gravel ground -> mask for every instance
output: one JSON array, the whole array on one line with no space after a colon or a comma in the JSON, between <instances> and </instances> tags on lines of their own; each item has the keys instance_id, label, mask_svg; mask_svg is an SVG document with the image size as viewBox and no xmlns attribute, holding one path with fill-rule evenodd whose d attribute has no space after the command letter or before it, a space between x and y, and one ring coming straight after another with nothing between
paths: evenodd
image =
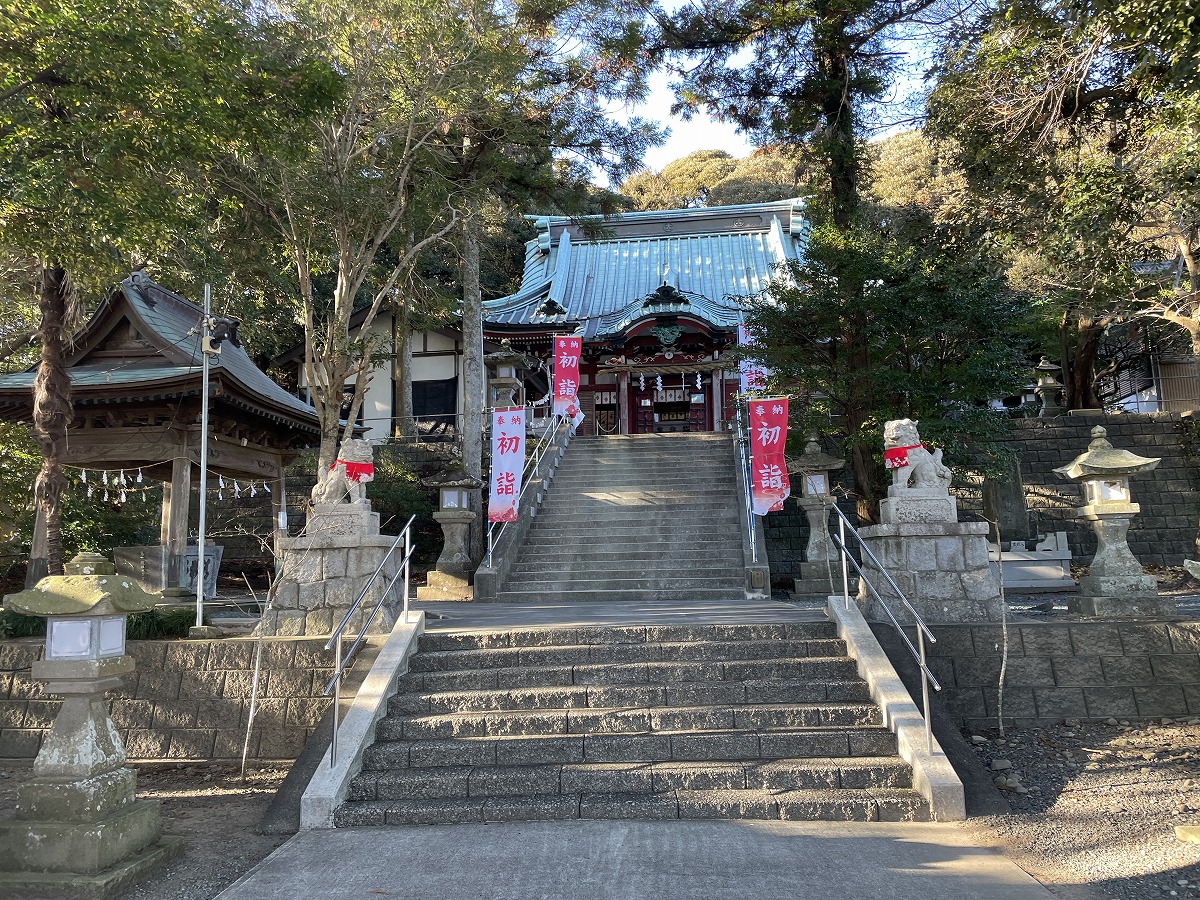
<instances>
[{"instance_id":1,"label":"gravel ground","mask_svg":"<svg viewBox=\"0 0 1200 900\"><path fill-rule=\"evenodd\" d=\"M1200 824L1200 719L1135 723L1108 720L1105 724L1070 721L1052 728L976 732L969 735L981 762L991 771L1013 810L1010 815L972 818L965 826L981 841L995 845L1057 895L1066 898L1112 898L1122 900L1160 900L1165 897L1200 898L1200 845L1176 839L1175 826Z\"/></svg>"},{"instance_id":2,"label":"gravel ground","mask_svg":"<svg viewBox=\"0 0 1200 900\"><path fill-rule=\"evenodd\" d=\"M1010 815L977 817L962 825L977 844L999 848L1058 897L1068 900L1162 900L1169 897L1200 899L1200 845L1177 840L1175 825L1200 825L1200 720L1130 724L1111 720L1107 723L1069 723L1051 728L976 732L969 736L982 764L1004 779L1003 795L1014 809ZM235 769L220 765L138 764L139 796L161 799L166 831L188 839L187 853L126 894L121 900L210 900L284 841L284 837L257 835L256 825L287 770L280 766L256 769L242 785ZM29 764L0 764L0 819L11 814L17 784L32 775Z\"/></svg>"}]
</instances>

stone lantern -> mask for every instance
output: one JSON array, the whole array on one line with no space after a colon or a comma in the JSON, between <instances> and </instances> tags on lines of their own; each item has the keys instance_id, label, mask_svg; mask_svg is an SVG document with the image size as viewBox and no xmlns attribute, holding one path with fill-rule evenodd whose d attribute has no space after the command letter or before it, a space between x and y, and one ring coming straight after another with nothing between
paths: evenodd
<instances>
[{"instance_id":1,"label":"stone lantern","mask_svg":"<svg viewBox=\"0 0 1200 900\"><path fill-rule=\"evenodd\" d=\"M1077 517L1091 522L1097 538L1097 547L1088 575L1080 579L1080 597L1070 600L1070 611L1095 616L1148 615L1170 614L1176 611L1174 600L1158 596L1156 578L1145 574L1127 545L1127 533L1132 517L1140 511L1140 505L1131 501L1129 477L1155 470L1161 459L1141 457L1128 451L1113 448L1103 427L1092 428L1092 440L1087 451L1075 459L1071 464L1054 470L1057 475L1082 483L1086 504L1074 510Z\"/></svg>"},{"instance_id":2,"label":"stone lantern","mask_svg":"<svg viewBox=\"0 0 1200 900\"><path fill-rule=\"evenodd\" d=\"M500 349L484 356L484 361L489 371L489 405L494 407L524 406L524 384L521 378L521 372L529 367L529 361L525 354L513 349L508 339L503 339L500 344Z\"/></svg>"},{"instance_id":3,"label":"stone lantern","mask_svg":"<svg viewBox=\"0 0 1200 900\"><path fill-rule=\"evenodd\" d=\"M1051 362L1048 357L1043 356L1034 371L1036 381L1034 391L1042 403L1042 407L1038 414L1038 418L1048 418L1061 416L1063 411L1058 403L1058 399L1065 387L1056 377L1062 371L1062 367Z\"/></svg>"},{"instance_id":4,"label":"stone lantern","mask_svg":"<svg viewBox=\"0 0 1200 900\"><path fill-rule=\"evenodd\" d=\"M3 598L6 609L47 618L46 656L32 665L32 678L45 682L50 693L63 696L62 706L34 761L34 778L19 788L15 816L0 824L0 895L34 897L69 885L82 896L105 896L123 888L182 850L182 840L162 837L159 802L135 799L135 772L125 766L125 747L108 713L104 692L121 687L123 677L134 671L134 659L124 654L126 615L151 609L158 598L143 591L130 576L117 576L114 564L98 554L80 554L66 565L66 575L44 577L32 588Z\"/></svg>"},{"instance_id":5,"label":"stone lantern","mask_svg":"<svg viewBox=\"0 0 1200 900\"><path fill-rule=\"evenodd\" d=\"M469 527L478 515L470 509L470 492L481 489L483 483L460 468L421 481L424 486L438 488L439 506L433 517L442 527L444 538L443 550L437 561L435 569L429 572L426 586L418 588L418 598L432 600L471 600L471 590L468 581L472 563L467 544Z\"/></svg>"},{"instance_id":6,"label":"stone lantern","mask_svg":"<svg viewBox=\"0 0 1200 900\"><path fill-rule=\"evenodd\" d=\"M795 580L795 591L798 595L827 596L834 592L833 575L837 554L830 539L828 527L829 508L835 502L831 492L831 472L844 467L844 461L822 452L815 436L810 436L801 457L789 461L789 474L799 477L801 492L797 503L805 512L810 527L804 562L800 563L800 577Z\"/></svg>"}]
</instances>

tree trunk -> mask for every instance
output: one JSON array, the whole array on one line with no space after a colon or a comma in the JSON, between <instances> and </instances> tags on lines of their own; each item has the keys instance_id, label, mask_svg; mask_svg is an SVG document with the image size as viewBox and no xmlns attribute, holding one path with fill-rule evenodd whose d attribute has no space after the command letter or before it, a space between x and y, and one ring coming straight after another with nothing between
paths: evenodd
<instances>
[{"instance_id":1,"label":"tree trunk","mask_svg":"<svg viewBox=\"0 0 1200 900\"><path fill-rule=\"evenodd\" d=\"M462 423L463 468L471 477L482 478L482 446L483 396L484 391L482 317L480 278L480 247L477 229L477 217L472 212L463 218L463 247L462 270L463 296L463 412ZM482 516L482 499L480 491L471 491L471 509L479 515L471 527L468 550L473 560L482 559L486 524Z\"/></svg>"},{"instance_id":2,"label":"tree trunk","mask_svg":"<svg viewBox=\"0 0 1200 900\"><path fill-rule=\"evenodd\" d=\"M34 382L33 433L43 453L43 464L34 486L34 497L40 519L44 521L44 544L40 539L32 549L26 584L32 584L45 575L62 575L61 521L61 495L67 483L61 465L67 448L67 430L73 416L70 394L70 383L65 364L65 336L73 290L68 273L56 262L43 269L39 297L41 354Z\"/></svg>"},{"instance_id":3,"label":"tree trunk","mask_svg":"<svg viewBox=\"0 0 1200 900\"><path fill-rule=\"evenodd\" d=\"M404 438L416 438L418 434L417 424L414 419L413 398L411 320L409 304L406 302L397 304L394 329L394 341L397 365L396 382L396 413L397 420L395 433Z\"/></svg>"},{"instance_id":4,"label":"tree trunk","mask_svg":"<svg viewBox=\"0 0 1200 900\"><path fill-rule=\"evenodd\" d=\"M1104 325L1094 323L1091 319L1081 319L1078 324L1075 352L1070 366L1069 377L1069 409L1101 409L1102 405L1096 389L1095 380L1095 366L1104 330Z\"/></svg>"}]
</instances>

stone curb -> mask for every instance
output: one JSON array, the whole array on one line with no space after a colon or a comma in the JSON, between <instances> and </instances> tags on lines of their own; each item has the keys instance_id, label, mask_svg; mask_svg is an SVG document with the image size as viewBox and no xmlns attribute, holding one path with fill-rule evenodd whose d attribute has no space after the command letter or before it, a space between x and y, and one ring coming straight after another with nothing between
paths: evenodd
<instances>
[{"instance_id":1,"label":"stone curb","mask_svg":"<svg viewBox=\"0 0 1200 900\"><path fill-rule=\"evenodd\" d=\"M913 769L913 787L928 801L932 818L936 821L963 821L966 817L965 791L962 783L936 739L932 739L933 753L927 750L925 722L855 603L847 608L842 597L829 597L826 611L836 624L839 636L846 642L848 653L856 662L860 676L868 683L873 700L879 705L886 725L896 736L899 756Z\"/></svg>"},{"instance_id":2,"label":"stone curb","mask_svg":"<svg viewBox=\"0 0 1200 900\"><path fill-rule=\"evenodd\" d=\"M332 828L335 809L347 798L351 780L361 771L363 754L374 740L376 724L387 714L387 702L396 692L398 678L407 671L409 658L416 652L419 637L425 631L425 612L418 611L409 614L410 621L398 619L355 697L353 704L337 731L338 760L336 767L332 763L332 747L326 751L301 799L300 831L316 828Z\"/></svg>"}]
</instances>

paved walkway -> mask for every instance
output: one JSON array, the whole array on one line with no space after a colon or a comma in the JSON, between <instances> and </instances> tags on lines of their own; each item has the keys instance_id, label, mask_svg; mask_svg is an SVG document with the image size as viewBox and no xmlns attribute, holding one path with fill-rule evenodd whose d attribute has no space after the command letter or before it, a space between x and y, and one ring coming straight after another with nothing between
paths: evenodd
<instances>
[{"instance_id":1,"label":"paved walkway","mask_svg":"<svg viewBox=\"0 0 1200 900\"><path fill-rule=\"evenodd\" d=\"M293 900L297 897L374 900L388 896L410 900L797 900L859 900L935 898L939 900L1052 900L1052 895L1011 862L993 851L972 846L962 828L938 824L729 822L627 822L567 821L553 822L345 829L306 832L292 838L251 872L220 895L217 900Z\"/></svg>"}]
</instances>

